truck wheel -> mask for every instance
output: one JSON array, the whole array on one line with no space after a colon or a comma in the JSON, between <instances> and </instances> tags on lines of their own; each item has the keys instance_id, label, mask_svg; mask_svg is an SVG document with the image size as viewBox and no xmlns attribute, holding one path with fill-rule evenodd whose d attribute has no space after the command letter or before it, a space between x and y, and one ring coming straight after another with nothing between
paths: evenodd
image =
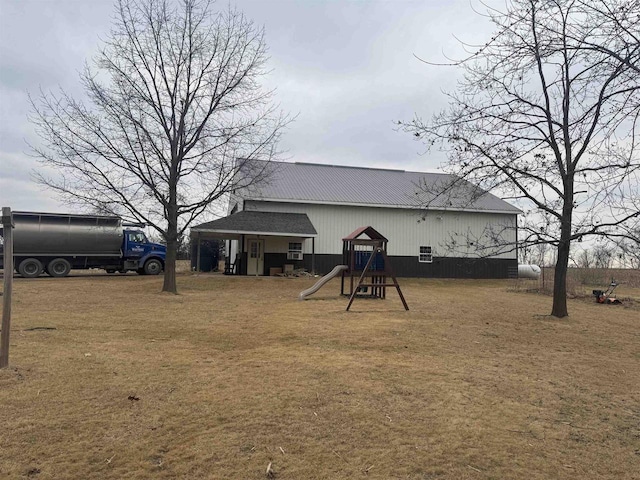
<instances>
[{"instance_id":1,"label":"truck wheel","mask_svg":"<svg viewBox=\"0 0 640 480\"><path fill-rule=\"evenodd\" d=\"M117 271L114 269L106 269L106 273L109 274L113 274Z\"/></svg>"},{"instance_id":2,"label":"truck wheel","mask_svg":"<svg viewBox=\"0 0 640 480\"><path fill-rule=\"evenodd\" d=\"M20 263L18 270L21 276L25 278L36 278L42 273L43 269L42 263L38 260L34 258L27 258Z\"/></svg>"},{"instance_id":3,"label":"truck wheel","mask_svg":"<svg viewBox=\"0 0 640 480\"><path fill-rule=\"evenodd\" d=\"M63 277L67 276L70 272L71 268L71 264L67 260L63 258L58 258L51 261L48 265L46 270L49 275L53 277Z\"/></svg>"},{"instance_id":4,"label":"truck wheel","mask_svg":"<svg viewBox=\"0 0 640 480\"><path fill-rule=\"evenodd\" d=\"M162 270L163 269L162 262L156 259L150 259L145 263L144 268L144 274L149 275L158 275Z\"/></svg>"}]
</instances>

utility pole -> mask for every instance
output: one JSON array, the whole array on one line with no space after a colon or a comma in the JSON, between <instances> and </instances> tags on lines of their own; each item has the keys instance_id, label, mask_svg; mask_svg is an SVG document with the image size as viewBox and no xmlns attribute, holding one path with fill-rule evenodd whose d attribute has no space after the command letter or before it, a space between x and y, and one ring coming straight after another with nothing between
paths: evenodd
<instances>
[{"instance_id":1,"label":"utility pole","mask_svg":"<svg viewBox=\"0 0 640 480\"><path fill-rule=\"evenodd\" d=\"M2 207L2 220L4 244L3 273L3 302L2 319L0 339L0 368L4 368L8 367L9 361L9 349L10 327L12 296L12 290L14 266L13 257L13 221L10 207Z\"/></svg>"}]
</instances>

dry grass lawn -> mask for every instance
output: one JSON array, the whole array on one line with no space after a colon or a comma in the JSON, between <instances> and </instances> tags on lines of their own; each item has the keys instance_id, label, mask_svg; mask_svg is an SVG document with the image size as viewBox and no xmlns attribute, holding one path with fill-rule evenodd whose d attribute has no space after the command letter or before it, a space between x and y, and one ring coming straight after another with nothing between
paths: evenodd
<instances>
[{"instance_id":1,"label":"dry grass lawn","mask_svg":"<svg viewBox=\"0 0 640 480\"><path fill-rule=\"evenodd\" d=\"M562 321L545 316L550 310L550 297L515 291L510 281L432 280L400 280L411 311L405 312L393 290L386 301L357 300L349 313L335 279L306 302L297 302L297 293L314 282L309 278L241 278L181 275L181 296L159 294L161 278L99 275L15 281L10 368L0 372L0 478L71 479L175 478L204 479L265 479L268 463L276 479L570 479L639 479L640 470L640 289L620 289L620 295L638 299L621 306L596 305L591 298L569 300L571 317Z\"/></svg>"}]
</instances>

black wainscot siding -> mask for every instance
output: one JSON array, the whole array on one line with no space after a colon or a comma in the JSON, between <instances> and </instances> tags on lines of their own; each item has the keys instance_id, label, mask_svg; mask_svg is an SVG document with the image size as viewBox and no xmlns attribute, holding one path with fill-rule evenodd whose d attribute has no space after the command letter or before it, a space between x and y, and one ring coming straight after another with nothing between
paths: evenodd
<instances>
[{"instance_id":1,"label":"black wainscot siding","mask_svg":"<svg viewBox=\"0 0 640 480\"><path fill-rule=\"evenodd\" d=\"M420 263L417 256L389 256L393 269L397 277L446 278L476 278L481 279L498 278L510 278L510 271L517 270L517 259L463 258L434 257L432 263ZM342 264L342 255L322 254L315 254L316 272L321 275L328 273L337 265ZM311 255L305 255L303 263L305 268L311 272ZM293 263L287 261L283 263Z\"/></svg>"}]
</instances>

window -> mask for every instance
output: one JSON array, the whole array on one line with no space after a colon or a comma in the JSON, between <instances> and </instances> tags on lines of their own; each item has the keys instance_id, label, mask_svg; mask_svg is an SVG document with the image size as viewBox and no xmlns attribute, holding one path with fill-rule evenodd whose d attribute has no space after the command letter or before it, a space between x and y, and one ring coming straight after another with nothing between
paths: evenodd
<instances>
[{"instance_id":1,"label":"window","mask_svg":"<svg viewBox=\"0 0 640 480\"><path fill-rule=\"evenodd\" d=\"M422 263L432 263L433 259L432 252L432 247L430 246L420 246L419 249L419 262Z\"/></svg>"},{"instance_id":2,"label":"window","mask_svg":"<svg viewBox=\"0 0 640 480\"><path fill-rule=\"evenodd\" d=\"M130 232L128 235L129 239L128 237L129 242L136 243L146 243L146 238L143 232Z\"/></svg>"},{"instance_id":3,"label":"window","mask_svg":"<svg viewBox=\"0 0 640 480\"><path fill-rule=\"evenodd\" d=\"M302 260L303 256L302 249L302 242L289 242L287 257L288 260Z\"/></svg>"},{"instance_id":4,"label":"window","mask_svg":"<svg viewBox=\"0 0 640 480\"><path fill-rule=\"evenodd\" d=\"M259 258L259 243L254 241L250 243L250 258L254 259L255 258Z\"/></svg>"}]
</instances>

